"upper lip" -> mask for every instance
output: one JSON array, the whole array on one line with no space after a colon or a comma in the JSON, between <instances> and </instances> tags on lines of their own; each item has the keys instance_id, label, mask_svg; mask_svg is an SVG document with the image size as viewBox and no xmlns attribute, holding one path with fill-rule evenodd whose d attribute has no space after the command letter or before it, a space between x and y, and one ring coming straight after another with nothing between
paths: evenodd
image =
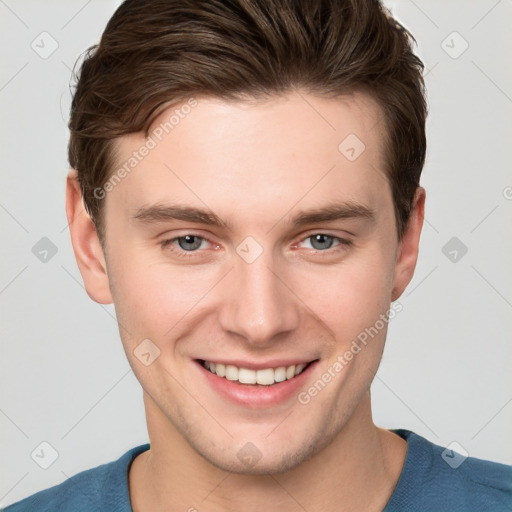
<instances>
[{"instance_id":1,"label":"upper lip","mask_svg":"<svg viewBox=\"0 0 512 512\"><path fill-rule=\"evenodd\" d=\"M254 370L283 367L288 367L293 365L306 364L313 362L317 359L313 358L309 359L274 359L263 362L259 362L236 359L226 360L228 359L206 358L204 359L199 359L199 361L206 361L217 364L232 365L240 368L244 368Z\"/></svg>"}]
</instances>

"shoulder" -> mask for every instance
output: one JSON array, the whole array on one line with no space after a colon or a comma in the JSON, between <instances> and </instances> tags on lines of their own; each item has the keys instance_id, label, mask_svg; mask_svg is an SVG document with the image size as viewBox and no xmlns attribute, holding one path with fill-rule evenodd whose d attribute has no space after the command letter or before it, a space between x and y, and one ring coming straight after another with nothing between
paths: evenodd
<instances>
[{"instance_id":1,"label":"shoulder","mask_svg":"<svg viewBox=\"0 0 512 512\"><path fill-rule=\"evenodd\" d=\"M495 512L512 510L512 466L468 456L460 445L446 447L440 446L410 431L401 429L393 431L404 438L408 444L406 459L400 478L385 512L391 512L408 509L460 511L491 511Z\"/></svg>"},{"instance_id":2,"label":"shoulder","mask_svg":"<svg viewBox=\"0 0 512 512\"><path fill-rule=\"evenodd\" d=\"M128 487L128 469L131 462L136 456L149 448L149 443L131 449L116 460L81 472L71 477L62 483L35 493L5 508L2 512L53 512L57 510L61 512L82 512L94 510L109 510L123 512L131 512Z\"/></svg>"}]
</instances>

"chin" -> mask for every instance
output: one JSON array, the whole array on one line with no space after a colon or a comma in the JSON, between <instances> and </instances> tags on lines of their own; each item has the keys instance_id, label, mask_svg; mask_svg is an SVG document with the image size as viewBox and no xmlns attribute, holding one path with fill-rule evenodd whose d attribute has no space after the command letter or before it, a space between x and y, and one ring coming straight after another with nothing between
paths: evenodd
<instances>
[{"instance_id":1,"label":"chin","mask_svg":"<svg viewBox=\"0 0 512 512\"><path fill-rule=\"evenodd\" d=\"M286 472L301 464L304 460L304 455L299 452L292 454L272 454L272 457L268 454L262 453L260 458L256 461L240 460L237 454L228 458L214 454L202 454L210 463L222 470L241 475L261 475L276 474Z\"/></svg>"},{"instance_id":2,"label":"chin","mask_svg":"<svg viewBox=\"0 0 512 512\"><path fill-rule=\"evenodd\" d=\"M255 441L251 442L249 436L244 436L244 440L232 440L222 451L218 450L214 451L216 446L194 446L196 451L213 465L223 470L242 475L264 475L288 472L311 458L331 442L332 437L321 431L317 435L298 439L294 443L290 443L290 437L283 439L276 439L271 442L264 437L258 438L254 437Z\"/></svg>"}]
</instances>

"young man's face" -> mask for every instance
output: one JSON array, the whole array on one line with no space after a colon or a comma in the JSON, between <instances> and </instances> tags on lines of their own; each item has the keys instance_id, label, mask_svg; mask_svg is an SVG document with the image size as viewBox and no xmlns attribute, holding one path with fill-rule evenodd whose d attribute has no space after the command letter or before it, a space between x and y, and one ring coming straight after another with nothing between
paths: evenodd
<instances>
[{"instance_id":1,"label":"young man's face","mask_svg":"<svg viewBox=\"0 0 512 512\"><path fill-rule=\"evenodd\" d=\"M257 104L227 103L217 99L201 99L160 142L141 161L105 198L107 274L81 268L89 294L100 302L108 302L111 289L126 355L144 390L150 435L181 437L214 465L231 471L253 473L281 471L292 468L317 453L340 433L368 421L369 387L379 364L386 334L386 313L412 277L421 223L422 198L413 212L414 219L402 243L398 243L391 190L383 171L383 119L375 102L359 94L332 101L309 95L293 94ZM300 375L272 385L243 384L213 374L201 361L263 371L256 375L265 382L284 379L282 368L308 364ZM140 134L121 138L116 170L147 142ZM223 223L195 222L190 213L171 219L172 208L202 211ZM298 220L307 214L328 208L339 211L339 218ZM176 106L156 120L152 129L169 118ZM364 346L357 336L373 326ZM254 372L242 370L238 378L251 380ZM352 350L352 358L343 355Z\"/></svg>"}]
</instances>

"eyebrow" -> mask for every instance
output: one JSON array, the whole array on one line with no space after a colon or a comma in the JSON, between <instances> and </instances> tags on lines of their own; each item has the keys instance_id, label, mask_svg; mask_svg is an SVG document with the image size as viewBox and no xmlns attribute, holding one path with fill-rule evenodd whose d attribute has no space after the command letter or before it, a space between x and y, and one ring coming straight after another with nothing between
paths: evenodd
<instances>
[{"instance_id":1,"label":"eyebrow","mask_svg":"<svg viewBox=\"0 0 512 512\"><path fill-rule=\"evenodd\" d=\"M144 206L138 209L131 218L145 224L179 220L219 227L233 232L233 225L228 221L221 218L209 210L189 206L157 204L150 206ZM320 208L300 212L290 221L293 226L298 227L306 225L345 219L366 219L371 221L375 220L375 211L364 204L352 201L340 203L332 203ZM282 220L283 216L278 222Z\"/></svg>"}]
</instances>

